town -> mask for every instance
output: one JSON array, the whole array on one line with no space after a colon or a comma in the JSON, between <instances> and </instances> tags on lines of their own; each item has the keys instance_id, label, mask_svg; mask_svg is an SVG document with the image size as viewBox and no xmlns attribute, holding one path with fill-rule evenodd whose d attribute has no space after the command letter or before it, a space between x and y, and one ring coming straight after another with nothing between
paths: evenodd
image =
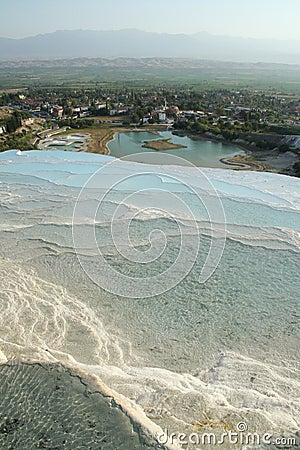
<instances>
[{"instance_id":1,"label":"town","mask_svg":"<svg viewBox=\"0 0 300 450\"><path fill-rule=\"evenodd\" d=\"M145 127L154 129L166 127L214 139L238 144L249 150L259 149L284 153L292 151L297 156L293 169L295 174L299 174L300 125L300 96L296 94L287 94L273 90L267 91L241 89L237 90L221 89L197 90L187 87L176 88L164 87L160 88L120 89L103 89L41 88L29 88L25 90L4 92L0 98L0 151L18 147L23 150L36 148L41 132L48 130L58 130L68 126L72 129L98 128L108 130L117 127L130 128ZM107 136L112 136L108 133L103 134Z\"/></svg>"}]
</instances>

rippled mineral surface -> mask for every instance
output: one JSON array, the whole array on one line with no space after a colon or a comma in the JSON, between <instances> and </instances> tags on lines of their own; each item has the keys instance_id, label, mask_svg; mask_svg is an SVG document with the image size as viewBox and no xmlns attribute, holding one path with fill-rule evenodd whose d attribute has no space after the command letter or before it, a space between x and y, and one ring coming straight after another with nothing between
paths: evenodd
<instances>
[{"instance_id":1,"label":"rippled mineral surface","mask_svg":"<svg viewBox=\"0 0 300 450\"><path fill-rule=\"evenodd\" d=\"M61 366L55 365L23 364L0 365L0 400L1 404L0 419L0 450L67 449L98 449L120 449L124 450L147 449L156 449L163 448L151 441L150 437L145 436L115 404L110 398L106 398L100 392L91 392L85 382L78 376Z\"/></svg>"}]
</instances>

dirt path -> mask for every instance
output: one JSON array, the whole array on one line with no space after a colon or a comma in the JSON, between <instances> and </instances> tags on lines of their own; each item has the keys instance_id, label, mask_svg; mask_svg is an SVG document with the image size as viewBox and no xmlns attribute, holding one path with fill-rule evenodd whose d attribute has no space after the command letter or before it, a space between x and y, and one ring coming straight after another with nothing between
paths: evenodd
<instances>
[{"instance_id":1,"label":"dirt path","mask_svg":"<svg viewBox=\"0 0 300 450\"><path fill-rule=\"evenodd\" d=\"M253 161L250 155L237 155L237 156L229 158L224 158L220 159L221 162L227 165L235 166L233 168L237 170L243 170L264 171L268 171L277 172L277 170L258 161Z\"/></svg>"}]
</instances>

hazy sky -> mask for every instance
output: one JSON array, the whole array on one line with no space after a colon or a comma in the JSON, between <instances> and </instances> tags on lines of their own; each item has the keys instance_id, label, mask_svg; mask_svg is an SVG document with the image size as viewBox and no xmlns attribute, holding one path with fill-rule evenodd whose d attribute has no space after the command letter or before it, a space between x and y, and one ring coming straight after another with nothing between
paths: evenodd
<instances>
[{"instance_id":1,"label":"hazy sky","mask_svg":"<svg viewBox=\"0 0 300 450\"><path fill-rule=\"evenodd\" d=\"M147 31L190 34L202 31L206 31L213 34L249 37L261 37L300 40L300 0L2 0L0 15L0 37L23 37L65 29L112 29L135 28Z\"/></svg>"}]
</instances>

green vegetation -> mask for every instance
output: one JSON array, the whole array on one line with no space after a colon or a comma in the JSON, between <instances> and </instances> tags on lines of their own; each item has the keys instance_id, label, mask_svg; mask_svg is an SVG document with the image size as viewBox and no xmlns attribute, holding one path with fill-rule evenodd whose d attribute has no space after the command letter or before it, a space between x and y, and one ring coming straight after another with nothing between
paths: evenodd
<instances>
[{"instance_id":1,"label":"green vegetation","mask_svg":"<svg viewBox=\"0 0 300 450\"><path fill-rule=\"evenodd\" d=\"M0 120L0 126L3 126L7 132L8 133L12 133L16 131L22 124L22 113L19 111L14 111L12 114Z\"/></svg>"},{"instance_id":2,"label":"green vegetation","mask_svg":"<svg viewBox=\"0 0 300 450\"><path fill-rule=\"evenodd\" d=\"M283 125L271 125L267 127L267 131L268 131L271 133L275 133L281 135L295 135L299 134L299 129L298 127Z\"/></svg>"},{"instance_id":3,"label":"green vegetation","mask_svg":"<svg viewBox=\"0 0 300 450\"><path fill-rule=\"evenodd\" d=\"M23 111L15 110L11 113L7 113L3 115L0 119L0 127L3 127L6 133L6 136L1 135L0 142L0 151L16 148L22 150L34 149L34 147L32 144L33 137L33 133L20 128L22 127L22 120L28 117L28 113Z\"/></svg>"},{"instance_id":4,"label":"green vegetation","mask_svg":"<svg viewBox=\"0 0 300 450\"><path fill-rule=\"evenodd\" d=\"M299 177L300 177L300 162L296 162L293 167L294 171L295 171L295 175Z\"/></svg>"},{"instance_id":5,"label":"green vegetation","mask_svg":"<svg viewBox=\"0 0 300 450\"><path fill-rule=\"evenodd\" d=\"M94 126L94 120L88 119L79 119L65 118L67 119L63 119L56 123L60 125L58 126L64 127L66 126L71 128L75 130L77 129L81 129Z\"/></svg>"},{"instance_id":6,"label":"green vegetation","mask_svg":"<svg viewBox=\"0 0 300 450\"><path fill-rule=\"evenodd\" d=\"M289 87L300 86L300 66L221 63L198 61L142 59L90 60L79 60L73 61L8 62L0 64L0 78L5 77L10 90L4 90L0 96L0 150L16 147L23 149L31 149L34 141L33 133L47 129L47 134L54 128L65 127L89 133L91 137L88 151L107 153L106 143L116 131L132 127L151 130L173 125L175 131L237 144L251 151L283 153L290 151L294 153L288 161L299 159L294 138L287 139L283 136L300 134L300 95ZM147 142L145 146L158 150L178 148L175 144L163 140ZM32 121L24 121L24 127L21 120L30 116ZM11 89L19 85L22 82L23 89ZM291 86L288 80L293 80Z\"/></svg>"},{"instance_id":7,"label":"green vegetation","mask_svg":"<svg viewBox=\"0 0 300 450\"><path fill-rule=\"evenodd\" d=\"M244 64L194 60L143 58L137 58L133 60L124 58L109 60L101 59L84 59L53 61L43 61L22 63L0 63L0 86L4 89L59 86L63 88L88 88L96 87L118 89L122 88L137 89L152 86L172 86L178 88L188 86L201 90L213 88L223 88L272 89L287 90L291 92L299 92L300 84L300 66L275 64Z\"/></svg>"},{"instance_id":8,"label":"green vegetation","mask_svg":"<svg viewBox=\"0 0 300 450\"><path fill-rule=\"evenodd\" d=\"M25 131L20 133L7 136L5 140L0 140L0 151L11 150L9 149L29 150L37 148L32 144L32 140L33 136L32 133L26 133Z\"/></svg>"}]
</instances>

